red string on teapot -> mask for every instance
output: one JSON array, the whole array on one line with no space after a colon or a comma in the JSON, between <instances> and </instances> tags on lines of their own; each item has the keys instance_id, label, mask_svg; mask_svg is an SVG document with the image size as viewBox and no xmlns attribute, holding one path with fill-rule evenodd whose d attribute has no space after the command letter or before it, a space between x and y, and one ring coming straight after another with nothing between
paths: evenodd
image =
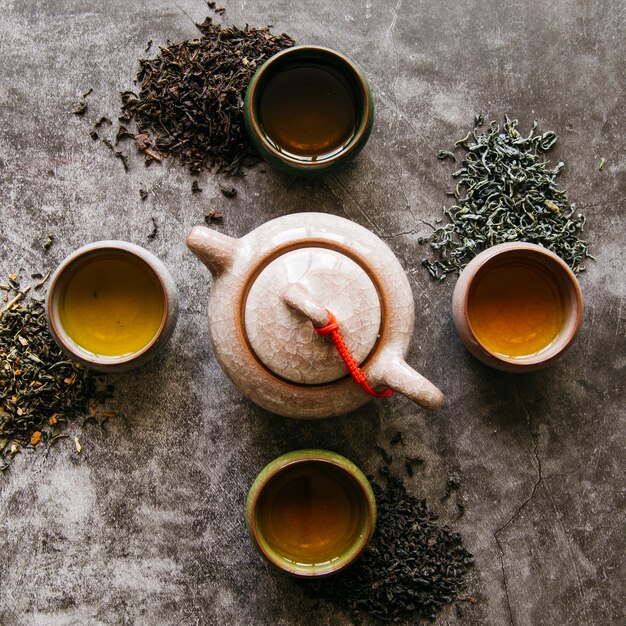
<instances>
[{"instance_id":1,"label":"red string on teapot","mask_svg":"<svg viewBox=\"0 0 626 626\"><path fill-rule=\"evenodd\" d=\"M321 335L330 335L342 359L346 365L355 382L359 385L370 395L377 398L382 398L390 396L395 390L388 388L380 392L378 392L371 388L366 379L365 375L352 355L343 338L339 329L339 325L333 313L325 308L329 318L329 323L322 327L318 327L313 324L313 328Z\"/></svg>"}]
</instances>

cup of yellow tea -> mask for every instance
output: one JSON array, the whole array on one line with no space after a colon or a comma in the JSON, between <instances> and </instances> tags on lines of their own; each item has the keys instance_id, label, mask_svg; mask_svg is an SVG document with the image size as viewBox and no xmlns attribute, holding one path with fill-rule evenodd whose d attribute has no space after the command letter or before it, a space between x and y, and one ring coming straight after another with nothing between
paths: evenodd
<instances>
[{"instance_id":1,"label":"cup of yellow tea","mask_svg":"<svg viewBox=\"0 0 626 626\"><path fill-rule=\"evenodd\" d=\"M459 336L473 355L486 364L503 371L518 372L532 371L546 366L555 360L569 347L578 331L582 316L582 300L580 287L573 273L563 260L549 250L531 243L512 242L494 246L477 255L463 271L455 287L452 304L453 320Z\"/></svg>"},{"instance_id":2,"label":"cup of yellow tea","mask_svg":"<svg viewBox=\"0 0 626 626\"><path fill-rule=\"evenodd\" d=\"M372 488L364 474L350 461L337 453L316 449L306 449L287 453L268 464L257 477L249 491L246 507L246 522L252 540L262 555L274 566L296 577L319 577L335 573L351 564L362 552L372 536L376 520L376 505Z\"/></svg>"},{"instance_id":3,"label":"cup of yellow tea","mask_svg":"<svg viewBox=\"0 0 626 626\"><path fill-rule=\"evenodd\" d=\"M124 371L140 366L157 354L167 342L174 330L178 314L178 298L174 282L167 268L154 254L134 244L121 241L99 241L80 248L65 259L53 274L46 302L48 325L55 340L68 355L88 368L100 371Z\"/></svg>"},{"instance_id":4,"label":"cup of yellow tea","mask_svg":"<svg viewBox=\"0 0 626 626\"><path fill-rule=\"evenodd\" d=\"M344 167L357 155L367 142L372 130L374 111L372 94L365 76L355 63L337 51L317 46L296 46L282 51L269 58L255 73L247 88L243 109L245 126L252 143L263 158L280 171L304 176L328 173Z\"/></svg>"}]
</instances>

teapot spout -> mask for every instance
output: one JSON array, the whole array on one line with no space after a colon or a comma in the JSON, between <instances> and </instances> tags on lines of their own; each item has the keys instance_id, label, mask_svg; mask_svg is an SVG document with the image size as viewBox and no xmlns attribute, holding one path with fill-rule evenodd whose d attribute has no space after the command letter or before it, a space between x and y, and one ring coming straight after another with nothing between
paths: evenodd
<instances>
[{"instance_id":1,"label":"teapot spout","mask_svg":"<svg viewBox=\"0 0 626 626\"><path fill-rule=\"evenodd\" d=\"M204 264L210 271L214 277L230 269L236 256L238 240L208 228L200 226L196 226L191 230L186 239L186 243L188 247Z\"/></svg>"},{"instance_id":2,"label":"teapot spout","mask_svg":"<svg viewBox=\"0 0 626 626\"><path fill-rule=\"evenodd\" d=\"M438 409L444 403L444 396L439 389L400 358L394 357L377 368L373 367L371 372L367 372L372 386L380 384L384 384L407 397L423 407L430 410Z\"/></svg>"}]
</instances>

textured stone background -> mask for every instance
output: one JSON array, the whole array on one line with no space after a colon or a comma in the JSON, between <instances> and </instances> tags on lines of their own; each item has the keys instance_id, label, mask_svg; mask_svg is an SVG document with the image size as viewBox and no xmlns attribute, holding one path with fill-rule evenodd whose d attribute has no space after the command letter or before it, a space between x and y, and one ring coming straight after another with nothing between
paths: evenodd
<instances>
[{"instance_id":1,"label":"textured stone background","mask_svg":"<svg viewBox=\"0 0 626 626\"><path fill-rule=\"evenodd\" d=\"M339 174L308 182L284 177L261 165L236 182L238 197L229 201L219 193L220 177L205 172L199 181L204 193L191 195L191 177L172 161L146 170L138 154L132 153L130 173L87 133L99 115L117 116L119 91L130 87L148 39L159 45L197 36L194 24L209 12L201 0L4 0L0 5L0 273L21 272L22 276L55 266L73 249L96 239L119 238L143 245L165 260L179 286L182 306L178 329L162 359L137 372L113 377L117 396L110 406L125 416L110 420L105 433L92 425L71 427L84 446L80 456L66 439L49 452L24 450L0 481L0 624L349 624L349 618L326 605L313 606L293 583L262 562L247 539L243 519L244 495L257 472L274 456L297 447L318 446L342 452L370 473L381 464L373 445L386 445L396 430L405 432L406 452L427 460L407 485L463 534L477 561L468 592L479 601L442 612L437 624L624 624L624 295L624 127L625 4L571 0L513 2L438 0L379 2L367 0L290 2L286 0L226 1L225 23L271 25L303 42L326 45L347 53L363 67L373 86L377 108L374 135L354 165ZM208 208L224 209L223 232L238 237L270 218L297 211L326 211L358 221L388 242L409 274L417 307L416 330L409 361L443 390L448 402L437 414L427 414L400 396L374 402L350 416L304 424L268 414L247 402L222 374L208 345L205 314L211 277L182 244L186 234ZM496 373L476 362L457 340L449 315L454 279L435 285L418 263L425 251L415 241L441 213L452 167L434 156L464 134L477 112L499 119L507 111L527 130L534 118L561 137L552 158L567 162L560 183L589 218L586 233L596 258L580 278L586 306L581 333L570 352L549 370L520 377ZM461 471L465 515L457 522L454 500L440 501L450 471ZM74 102L90 87L89 111L83 120L71 114ZM42 248L48 230L57 240L47 254ZM149 242L153 216L159 227L158 238ZM140 185L151 193L142 204Z\"/></svg>"}]
</instances>

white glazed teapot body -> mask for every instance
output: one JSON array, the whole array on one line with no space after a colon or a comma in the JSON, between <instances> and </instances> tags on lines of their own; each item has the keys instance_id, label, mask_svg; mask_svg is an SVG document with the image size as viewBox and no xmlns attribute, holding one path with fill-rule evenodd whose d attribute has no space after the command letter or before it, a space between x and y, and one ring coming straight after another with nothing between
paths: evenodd
<instances>
[{"instance_id":1,"label":"white glazed teapot body","mask_svg":"<svg viewBox=\"0 0 626 626\"><path fill-rule=\"evenodd\" d=\"M384 385L402 393L426 408L436 408L444 401L441 392L405 362L414 326L414 305L407 277L392 251L372 232L346 219L322 213L299 213L271 220L242 238L235 239L204 227L194 227L187 239L187 245L208 267L213 276L209 310L209 331L216 357L226 373L248 398L268 410L281 415L297 418L322 418L346 413L366 403L371 397L355 382L331 343L317 334L314 327L328 323L327 309L336 317L345 341L372 388Z\"/></svg>"}]
</instances>

